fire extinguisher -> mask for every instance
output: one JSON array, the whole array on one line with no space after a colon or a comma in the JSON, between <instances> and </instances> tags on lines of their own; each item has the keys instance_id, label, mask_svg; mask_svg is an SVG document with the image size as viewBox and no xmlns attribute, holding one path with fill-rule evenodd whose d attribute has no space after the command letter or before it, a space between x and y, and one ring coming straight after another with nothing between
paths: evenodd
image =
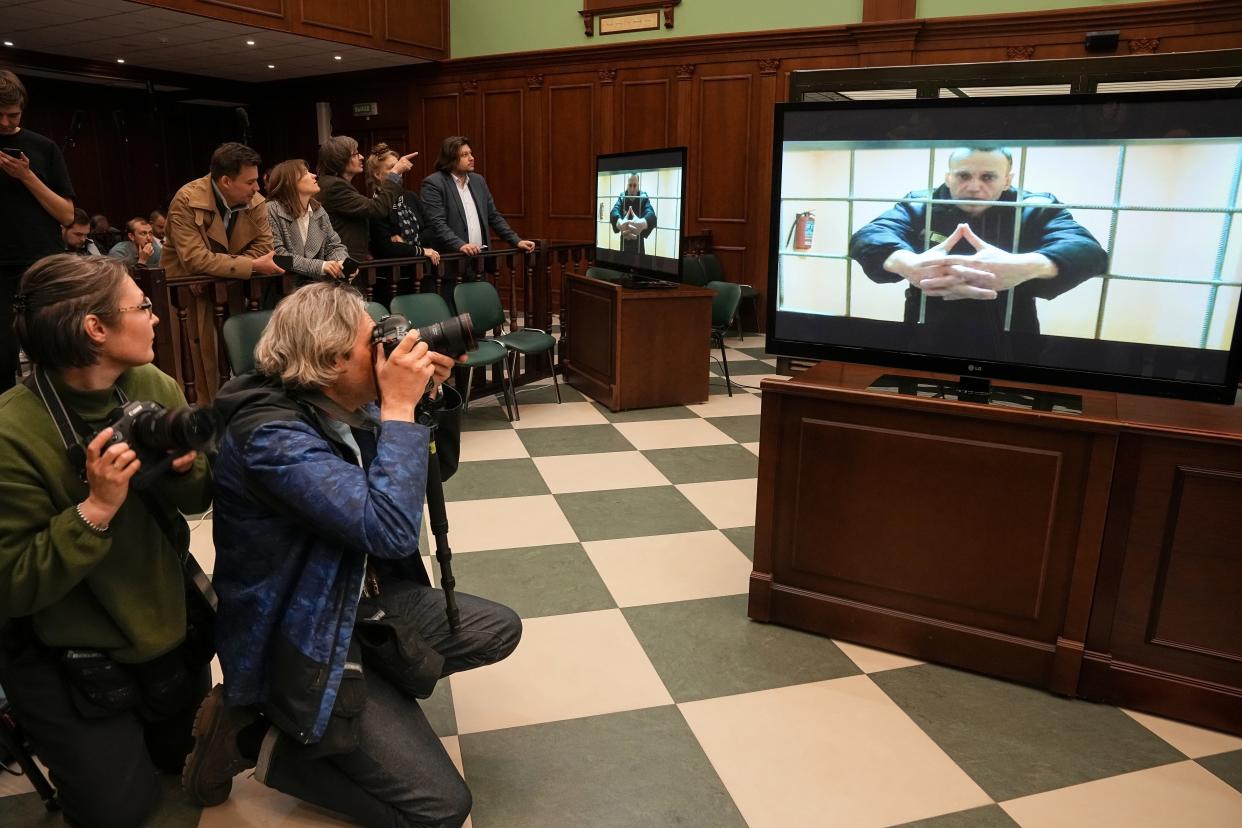
<instances>
[{"instance_id":1,"label":"fire extinguisher","mask_svg":"<svg viewBox=\"0 0 1242 828\"><path fill-rule=\"evenodd\" d=\"M792 240L792 249L800 251L807 251L812 248L815 223L815 217L813 211L806 211L797 213L786 242L787 247Z\"/></svg>"}]
</instances>

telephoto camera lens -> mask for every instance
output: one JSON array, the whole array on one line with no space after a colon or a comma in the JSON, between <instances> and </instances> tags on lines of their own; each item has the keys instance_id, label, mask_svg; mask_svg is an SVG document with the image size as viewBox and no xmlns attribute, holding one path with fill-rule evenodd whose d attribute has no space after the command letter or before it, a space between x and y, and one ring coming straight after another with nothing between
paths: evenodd
<instances>
[{"instance_id":1,"label":"telephoto camera lens","mask_svg":"<svg viewBox=\"0 0 1242 828\"><path fill-rule=\"evenodd\" d=\"M469 313L463 313L447 320L418 328L420 340L426 342L430 350L456 359L463 354L477 349L477 342L473 332L472 320Z\"/></svg>"},{"instance_id":2,"label":"telephoto camera lens","mask_svg":"<svg viewBox=\"0 0 1242 828\"><path fill-rule=\"evenodd\" d=\"M218 432L220 423L218 414L214 409L195 406L187 406L182 408L160 412L145 412L134 419L134 439L144 446L158 451L183 453L192 450L203 450L212 443Z\"/></svg>"},{"instance_id":3,"label":"telephoto camera lens","mask_svg":"<svg viewBox=\"0 0 1242 828\"><path fill-rule=\"evenodd\" d=\"M477 342L473 332L472 322L469 313L462 313L457 316L416 329L420 340L426 343L431 351L449 356L455 359L463 354L477 349ZM386 354L391 354L410 329L409 321L401 314L391 314L381 318L372 331L371 343L382 343Z\"/></svg>"}]
</instances>

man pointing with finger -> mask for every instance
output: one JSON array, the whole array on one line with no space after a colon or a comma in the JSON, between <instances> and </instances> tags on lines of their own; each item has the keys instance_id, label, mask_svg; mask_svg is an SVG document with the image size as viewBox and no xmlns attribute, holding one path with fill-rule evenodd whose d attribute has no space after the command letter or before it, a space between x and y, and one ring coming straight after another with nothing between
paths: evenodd
<instances>
[{"instance_id":1,"label":"man pointing with finger","mask_svg":"<svg viewBox=\"0 0 1242 828\"><path fill-rule=\"evenodd\" d=\"M878 283L907 282L904 321L975 333L1040 333L1035 299L1052 299L1108 269L1108 256L1096 240L1050 193L1036 193L1012 188L1012 153L1005 147L962 147L951 152L945 183L933 190L915 191L853 235L849 251L870 279ZM952 203L919 203L928 198ZM1009 291L1013 292L1012 310L1009 314Z\"/></svg>"}]
</instances>

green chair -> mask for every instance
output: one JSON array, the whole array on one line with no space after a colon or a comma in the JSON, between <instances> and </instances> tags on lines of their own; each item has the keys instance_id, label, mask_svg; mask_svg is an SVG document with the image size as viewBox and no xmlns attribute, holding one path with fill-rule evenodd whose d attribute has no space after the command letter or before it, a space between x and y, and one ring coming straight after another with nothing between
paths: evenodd
<instances>
[{"instance_id":1,"label":"green chair","mask_svg":"<svg viewBox=\"0 0 1242 828\"><path fill-rule=\"evenodd\" d=\"M383 304L373 301L369 301L365 303L366 310L375 322L379 322L382 317L388 315L389 311Z\"/></svg>"},{"instance_id":2,"label":"green chair","mask_svg":"<svg viewBox=\"0 0 1242 828\"><path fill-rule=\"evenodd\" d=\"M585 275L590 278L613 283L620 282L625 278L625 274L618 271L596 266L591 266L587 270Z\"/></svg>"},{"instance_id":3,"label":"green chair","mask_svg":"<svg viewBox=\"0 0 1242 828\"><path fill-rule=\"evenodd\" d=\"M272 314L271 309L233 314L225 321L223 327L223 339L230 366L234 376L253 371L255 367L254 352L261 335Z\"/></svg>"},{"instance_id":4,"label":"green chair","mask_svg":"<svg viewBox=\"0 0 1242 828\"><path fill-rule=\"evenodd\" d=\"M476 337L481 337L487 330L504 327L504 312L500 297L495 287L486 281L457 284L454 293L454 300L459 312L470 313ZM555 338L543 330L526 327L494 338L509 351L513 360L510 377L515 417L520 421L520 412L512 379L516 373L518 356L532 357L541 354L546 354L559 404L562 400L553 355L556 344Z\"/></svg>"},{"instance_id":5,"label":"green chair","mask_svg":"<svg viewBox=\"0 0 1242 828\"><path fill-rule=\"evenodd\" d=\"M701 263L708 281L726 281L722 265L716 256L710 253L704 253L701 258ZM750 285L740 284L741 296L741 302L746 302L750 304L755 325L754 330L759 331L758 304L758 291ZM744 339L740 311L736 317L737 333L739 340Z\"/></svg>"},{"instance_id":6,"label":"green chair","mask_svg":"<svg viewBox=\"0 0 1242 828\"><path fill-rule=\"evenodd\" d=\"M720 348L722 365L725 377L728 395L732 397L732 387L724 344L724 336L730 327L735 316L741 299L741 290L739 285L722 281L712 281L703 286L716 292L712 305L712 322L711 335L713 344Z\"/></svg>"},{"instance_id":7,"label":"green chair","mask_svg":"<svg viewBox=\"0 0 1242 828\"><path fill-rule=\"evenodd\" d=\"M682 257L682 282L687 285L700 287L705 285L710 281L707 277L702 264L701 257L697 255L686 255Z\"/></svg>"},{"instance_id":8,"label":"green chair","mask_svg":"<svg viewBox=\"0 0 1242 828\"><path fill-rule=\"evenodd\" d=\"M474 369L500 363L502 368L502 393L508 419L513 422L516 402L510 408L510 399L513 394L512 375L508 369L508 350L497 341L479 338L478 349L467 353L465 362L458 364L467 371L463 404L463 412L467 411ZM392 301L392 312L405 316L415 328L450 319L453 315L443 297L435 293L419 293L395 296ZM472 326L478 338L478 324Z\"/></svg>"}]
</instances>

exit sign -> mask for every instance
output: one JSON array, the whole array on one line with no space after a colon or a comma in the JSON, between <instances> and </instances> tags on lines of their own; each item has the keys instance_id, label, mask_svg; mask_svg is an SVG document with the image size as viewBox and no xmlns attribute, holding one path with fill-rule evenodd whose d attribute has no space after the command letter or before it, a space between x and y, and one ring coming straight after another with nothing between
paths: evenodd
<instances>
[{"instance_id":1,"label":"exit sign","mask_svg":"<svg viewBox=\"0 0 1242 828\"><path fill-rule=\"evenodd\" d=\"M378 115L378 104L375 102L366 102L364 103L354 103L352 106L353 115L356 117L373 117Z\"/></svg>"}]
</instances>

